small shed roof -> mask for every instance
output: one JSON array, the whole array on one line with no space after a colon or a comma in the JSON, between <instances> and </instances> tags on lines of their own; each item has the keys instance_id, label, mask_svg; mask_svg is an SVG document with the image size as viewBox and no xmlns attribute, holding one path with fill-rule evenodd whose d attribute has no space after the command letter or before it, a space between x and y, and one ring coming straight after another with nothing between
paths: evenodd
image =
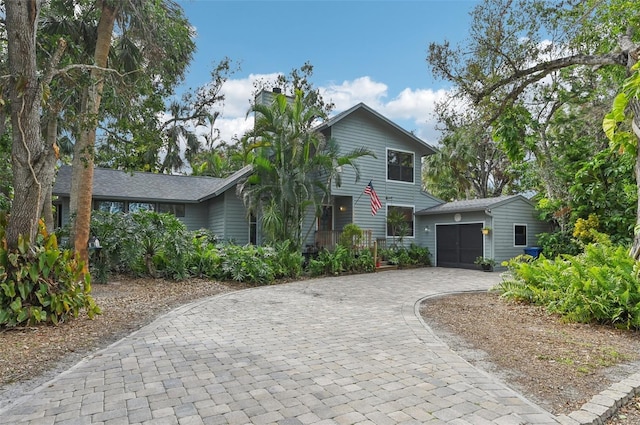
<instances>
[{"instance_id":1,"label":"small shed roof","mask_svg":"<svg viewBox=\"0 0 640 425\"><path fill-rule=\"evenodd\" d=\"M146 201L196 203L219 195L238 182L238 180L251 172L251 166L247 166L226 178L174 175L140 172L128 172L114 169L98 168L94 169L93 190L93 197L100 199L116 199ZM71 191L71 180L72 170L70 166L64 166L59 169L52 193L59 196L69 196Z\"/></svg>"},{"instance_id":2,"label":"small shed roof","mask_svg":"<svg viewBox=\"0 0 640 425\"><path fill-rule=\"evenodd\" d=\"M532 205L533 205L528 199L521 195L508 195L505 196L456 201L445 203L416 212L416 215L433 215L447 213L469 212L476 211L486 211L514 201L518 199L523 200Z\"/></svg>"}]
</instances>

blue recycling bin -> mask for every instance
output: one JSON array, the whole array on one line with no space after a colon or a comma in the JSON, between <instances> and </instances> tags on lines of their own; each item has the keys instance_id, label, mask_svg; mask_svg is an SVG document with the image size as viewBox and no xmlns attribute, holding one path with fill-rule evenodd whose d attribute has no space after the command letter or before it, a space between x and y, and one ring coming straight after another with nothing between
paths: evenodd
<instances>
[{"instance_id":1,"label":"blue recycling bin","mask_svg":"<svg viewBox=\"0 0 640 425\"><path fill-rule=\"evenodd\" d=\"M538 247L530 247L528 248L524 248L524 253L531 256L535 258L538 258L542 251L542 248Z\"/></svg>"}]
</instances>

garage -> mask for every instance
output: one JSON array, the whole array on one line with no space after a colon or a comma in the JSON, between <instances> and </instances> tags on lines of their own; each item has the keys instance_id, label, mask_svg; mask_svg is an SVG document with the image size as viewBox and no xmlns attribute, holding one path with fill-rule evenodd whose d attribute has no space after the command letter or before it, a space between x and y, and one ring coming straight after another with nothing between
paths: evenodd
<instances>
[{"instance_id":1,"label":"garage","mask_svg":"<svg viewBox=\"0 0 640 425\"><path fill-rule=\"evenodd\" d=\"M466 223L464 224L436 225L436 258L437 266L442 267L448 267L478 269L474 262L476 258L483 255L483 236L481 230L484 224L480 223Z\"/></svg>"}]
</instances>

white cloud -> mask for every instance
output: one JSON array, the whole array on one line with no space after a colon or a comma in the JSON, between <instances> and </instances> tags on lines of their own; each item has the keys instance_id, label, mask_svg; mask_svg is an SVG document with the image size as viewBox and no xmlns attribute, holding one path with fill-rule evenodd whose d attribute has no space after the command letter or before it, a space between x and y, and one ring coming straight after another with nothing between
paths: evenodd
<instances>
[{"instance_id":1,"label":"white cloud","mask_svg":"<svg viewBox=\"0 0 640 425\"><path fill-rule=\"evenodd\" d=\"M336 113L347 109L358 103L362 102L377 110L383 105L382 99L386 98L388 88L386 84L373 81L367 76L356 79L352 81L345 81L339 85L330 85L327 87L320 87L319 89L322 95L326 100L334 103L336 108Z\"/></svg>"},{"instance_id":2,"label":"white cloud","mask_svg":"<svg viewBox=\"0 0 640 425\"><path fill-rule=\"evenodd\" d=\"M335 107L334 113L338 113L362 102L409 131L413 131L416 135L429 143L436 144L439 135L435 129L434 109L437 102L444 99L448 94L447 90L416 89L406 88L391 100L387 100L388 94L388 85L373 80L366 76L336 84L332 84L325 87L318 87L325 100L333 102ZM239 137L253 126L253 117L245 118L254 89L254 82L259 80L266 81L273 81L278 74L273 74L252 74L246 78L240 79L231 79L226 82L222 90L226 98L222 115L217 119L215 127L219 130L221 139L230 142L234 136Z\"/></svg>"}]
</instances>

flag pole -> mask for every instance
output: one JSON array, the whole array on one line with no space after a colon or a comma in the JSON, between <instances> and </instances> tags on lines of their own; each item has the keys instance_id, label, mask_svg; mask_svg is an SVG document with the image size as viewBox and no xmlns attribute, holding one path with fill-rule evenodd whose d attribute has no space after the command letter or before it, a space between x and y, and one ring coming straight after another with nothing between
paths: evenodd
<instances>
[{"instance_id":1,"label":"flag pole","mask_svg":"<svg viewBox=\"0 0 640 425\"><path fill-rule=\"evenodd\" d=\"M355 206L358 202L364 193L364 188L360 195L355 202L354 205ZM369 184L373 183L372 182L372 180L370 180Z\"/></svg>"}]
</instances>

